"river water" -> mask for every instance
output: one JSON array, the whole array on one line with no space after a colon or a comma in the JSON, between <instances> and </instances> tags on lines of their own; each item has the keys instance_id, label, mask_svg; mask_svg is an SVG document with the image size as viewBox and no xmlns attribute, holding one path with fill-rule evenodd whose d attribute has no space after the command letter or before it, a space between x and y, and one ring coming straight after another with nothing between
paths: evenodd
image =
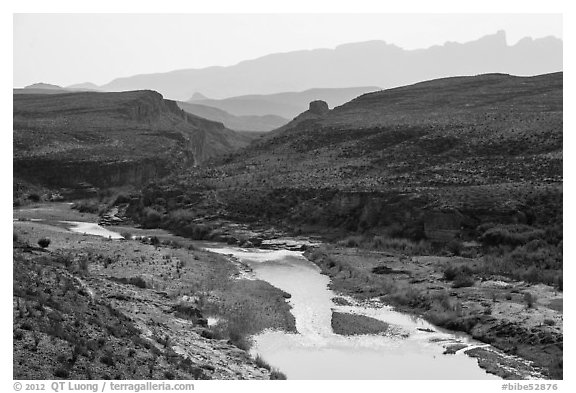
<instances>
[{"instance_id":1,"label":"river water","mask_svg":"<svg viewBox=\"0 0 576 393\"><path fill-rule=\"evenodd\" d=\"M214 243L203 245L207 250L237 258L251 266L255 276L291 294L290 302L296 322L297 334L280 331L266 331L254 337L253 354L260 354L266 361L286 374L289 379L500 379L478 367L477 361L460 351L452 355L443 355L446 346L458 343L466 344L469 348L486 345L475 341L465 336L442 331L420 318L397 312L391 308L374 301L369 304L337 305L331 300L337 295L328 288L330 278L320 273L320 269L304 257L301 251L245 249ZM332 311L360 314L387 322L392 326L386 334L375 335L342 336L334 333L331 327Z\"/></svg>"},{"instance_id":2,"label":"river water","mask_svg":"<svg viewBox=\"0 0 576 393\"><path fill-rule=\"evenodd\" d=\"M72 226L68 229L73 232L94 235L112 239L123 239L123 236L115 232L109 230L95 223L84 222L72 221L60 221L63 223Z\"/></svg>"}]
</instances>

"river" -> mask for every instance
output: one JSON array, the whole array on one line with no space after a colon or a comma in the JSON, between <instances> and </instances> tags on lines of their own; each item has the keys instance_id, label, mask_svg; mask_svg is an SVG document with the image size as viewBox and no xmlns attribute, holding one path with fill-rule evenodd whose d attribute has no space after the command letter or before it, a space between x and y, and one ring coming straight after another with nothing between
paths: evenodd
<instances>
[{"instance_id":1,"label":"river","mask_svg":"<svg viewBox=\"0 0 576 393\"><path fill-rule=\"evenodd\" d=\"M337 295L329 289L330 277L320 274L320 269L303 256L303 252L283 249L245 249L220 243L202 242L198 244L209 251L236 258L250 266L255 277L265 281L291 295L289 300L296 323L297 333L268 330L253 337L254 344L251 351L254 356L258 354L274 367L279 369L290 379L456 379L500 379L480 368L476 360L464 354L462 350L450 355L443 353L446 347L453 344L465 344L468 348L489 346L463 335L440 330L421 318L398 312L375 300L360 304L347 297L349 305L337 305L333 300ZM389 323L391 328L384 334L374 335L343 336L333 333L331 325L332 311L364 315ZM92 223L61 220L71 231L115 239L122 238L119 234Z\"/></svg>"},{"instance_id":2,"label":"river","mask_svg":"<svg viewBox=\"0 0 576 393\"><path fill-rule=\"evenodd\" d=\"M475 346L488 346L464 336L442 331L420 318L398 312L376 301L369 304L337 305L331 300L337 295L328 288L330 278L320 273L320 269L304 257L302 251L245 249L210 242L203 247L210 251L232 256L250 265L256 277L291 294L290 302L296 322L297 334L280 331L266 331L254 337L253 354L260 354L266 361L286 374L289 379L500 379L480 368L476 360L459 351L452 355L443 355L446 345L461 343L471 348ZM385 335L340 336L334 333L331 326L332 311L361 314L387 322L392 326Z\"/></svg>"}]
</instances>

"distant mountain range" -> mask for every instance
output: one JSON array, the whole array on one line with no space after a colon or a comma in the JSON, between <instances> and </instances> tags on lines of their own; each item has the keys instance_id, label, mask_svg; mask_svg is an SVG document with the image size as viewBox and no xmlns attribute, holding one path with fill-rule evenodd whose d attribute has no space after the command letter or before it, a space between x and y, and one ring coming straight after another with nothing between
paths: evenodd
<instances>
[{"instance_id":1,"label":"distant mountain range","mask_svg":"<svg viewBox=\"0 0 576 393\"><path fill-rule=\"evenodd\" d=\"M372 86L365 86L363 87L337 88L314 88L299 92L287 92L264 95L247 95L227 98L218 100L205 98L201 98L196 94L187 102L218 108L236 116L253 116L274 115L282 117L286 119L291 119L309 108L308 106L311 101L320 100L327 102L330 107L339 106L364 93L382 90L378 87Z\"/></svg>"},{"instance_id":2,"label":"distant mountain range","mask_svg":"<svg viewBox=\"0 0 576 393\"><path fill-rule=\"evenodd\" d=\"M495 34L486 36L474 41L463 43L450 42L425 49L407 50L383 41L373 41L341 45L333 49L318 49L272 54L226 67L217 66L200 69L186 69L163 73L147 74L118 78L100 87L104 91L120 91L146 89L156 90L168 98L185 101L198 92L214 98L221 98L252 94L268 94L290 91L300 91L317 87L336 88L355 86L378 86L388 88L441 77L490 73L504 73L523 76L562 71L562 40L552 37L534 39L526 37L514 45L507 45L505 31L499 31Z\"/></svg>"},{"instance_id":3,"label":"distant mountain range","mask_svg":"<svg viewBox=\"0 0 576 393\"><path fill-rule=\"evenodd\" d=\"M364 93L381 90L377 87L356 87L358 88L328 89L311 89L301 92L291 92L266 95L254 95L234 97L220 100L212 100L197 92L188 102L177 102L179 107L189 113L206 119L222 123L230 130L256 132L266 132L280 127L286 124L293 118L307 109L309 102L317 100L327 101L331 107L340 105ZM87 88L98 88L88 83L65 87L43 83L37 83L21 89L14 89L14 94L61 94L77 92L98 91Z\"/></svg>"},{"instance_id":4,"label":"distant mountain range","mask_svg":"<svg viewBox=\"0 0 576 393\"><path fill-rule=\"evenodd\" d=\"M60 94L74 92L99 91L99 88L95 85L90 83L86 83L74 85L69 86L65 88L57 85L40 82L27 86L23 88L13 88L13 94Z\"/></svg>"},{"instance_id":5,"label":"distant mountain range","mask_svg":"<svg viewBox=\"0 0 576 393\"><path fill-rule=\"evenodd\" d=\"M237 131L266 132L282 126L290 120L275 115L253 116L236 116L215 107L186 102L177 102L178 106L183 110L187 112L206 119L223 123L226 127Z\"/></svg>"}]
</instances>

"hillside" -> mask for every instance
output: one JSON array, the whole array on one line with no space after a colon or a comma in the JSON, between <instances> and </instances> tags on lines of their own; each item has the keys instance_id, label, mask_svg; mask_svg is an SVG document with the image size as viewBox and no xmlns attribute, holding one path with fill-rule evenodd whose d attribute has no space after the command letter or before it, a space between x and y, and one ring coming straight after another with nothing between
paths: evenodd
<instances>
[{"instance_id":1,"label":"hillside","mask_svg":"<svg viewBox=\"0 0 576 393\"><path fill-rule=\"evenodd\" d=\"M523 181L562 181L562 73L556 73L537 77L523 78L499 74L441 79L364 95L323 115L294 121L284 126L282 132L236 156L235 160L219 168L242 183L246 167L253 167L255 172L273 186L279 184L296 188L310 188L336 187L343 189L381 190L393 187L411 188L455 186L476 186ZM255 184L252 178L247 186Z\"/></svg>"},{"instance_id":2,"label":"hillside","mask_svg":"<svg viewBox=\"0 0 576 393\"><path fill-rule=\"evenodd\" d=\"M218 100L205 98L192 98L188 102L195 104L203 105L221 109L231 114L239 116L257 116L273 115L291 119L307 109L309 102L317 100L323 100L331 107L339 106L358 96L366 93L380 90L380 88L372 86L364 87L336 88L316 88L298 92L287 92L263 95L247 95L227 98Z\"/></svg>"},{"instance_id":3,"label":"hillside","mask_svg":"<svg viewBox=\"0 0 576 393\"><path fill-rule=\"evenodd\" d=\"M223 123L226 127L236 131L265 132L278 128L288 123L287 119L275 115L253 116L239 116L233 115L223 110L213 107L194 103L178 102L178 106L183 110L194 115L202 117L206 119Z\"/></svg>"},{"instance_id":4,"label":"hillside","mask_svg":"<svg viewBox=\"0 0 576 393\"><path fill-rule=\"evenodd\" d=\"M206 168L198 168L187 174L148 189L144 194L161 195L169 190L173 196L194 189L196 201L201 188L217 191L220 212L236 220L281 222L301 229L308 227L350 231L380 231L395 225L397 233L410 237L448 240L456 236L474 238L482 233L475 228L485 222L555 225L562 220L562 72L534 77L520 77L498 74L440 79L363 95L331 111L319 103L290 123L258 143ZM206 200L214 200L213 191L205 196Z\"/></svg>"},{"instance_id":5,"label":"hillside","mask_svg":"<svg viewBox=\"0 0 576 393\"><path fill-rule=\"evenodd\" d=\"M562 40L550 37L536 39L524 38L513 45L508 45L505 32L499 31L495 34L482 37L474 41L463 43L450 42L424 49L407 50L383 41L374 41L345 44L332 49L316 49L273 54L241 62L233 66L178 70L165 73L138 75L116 79L100 87L107 91L121 91L141 89L153 89L172 99L187 100L196 92L201 92L209 97L220 98L251 94L268 94L286 91L300 91L313 88L339 88L353 86L379 86L383 88L395 87L430 79L459 75L472 75L490 72L510 73L516 75L533 75L562 71ZM233 114L238 114L223 108Z\"/></svg>"},{"instance_id":6,"label":"hillside","mask_svg":"<svg viewBox=\"0 0 576 393\"><path fill-rule=\"evenodd\" d=\"M135 91L122 93L92 93L84 92L52 95L36 94L14 95L13 126L13 158L15 178L46 186L65 187L75 187L80 183L87 182L100 187L131 184L141 184L146 181L166 175L175 169L197 165L212 157L230 152L249 143L249 139L225 128L222 124L210 121L184 112L172 101L166 100L158 93L151 91Z\"/></svg>"},{"instance_id":7,"label":"hillside","mask_svg":"<svg viewBox=\"0 0 576 393\"><path fill-rule=\"evenodd\" d=\"M144 379L156 380L177 379L267 379L274 377L245 351L250 346L248 336L268 327L294 331L294 321L282 291L260 280L235 280L238 268L229 260L182 243L186 239L163 236L138 240L115 240L68 231L60 220L67 219L96 222L98 216L73 211L68 204L47 203L31 209L14 210L13 263L13 376L18 379ZM208 323L210 316L217 316L228 323L216 327ZM40 238L50 239L48 247L37 247Z\"/></svg>"}]
</instances>

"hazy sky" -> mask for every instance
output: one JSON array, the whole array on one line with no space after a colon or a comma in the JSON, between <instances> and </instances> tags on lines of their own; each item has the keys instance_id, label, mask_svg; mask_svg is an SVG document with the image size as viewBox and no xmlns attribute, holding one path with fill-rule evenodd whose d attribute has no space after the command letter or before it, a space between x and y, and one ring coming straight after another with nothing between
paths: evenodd
<instances>
[{"instance_id":1,"label":"hazy sky","mask_svg":"<svg viewBox=\"0 0 576 393\"><path fill-rule=\"evenodd\" d=\"M553 35L562 39L562 16L558 14L372 14L158 14L133 15L129 14L15 14L14 19L14 87L20 87L38 82L52 83L64 86L88 81L98 84L104 84L117 77L146 73L162 72L187 68L199 68L216 65L230 65L266 54L304 49L331 48L343 43L373 40L383 40L407 49L424 48L449 41L466 42L502 29L506 31L509 46L525 36L536 38Z\"/></svg>"}]
</instances>

